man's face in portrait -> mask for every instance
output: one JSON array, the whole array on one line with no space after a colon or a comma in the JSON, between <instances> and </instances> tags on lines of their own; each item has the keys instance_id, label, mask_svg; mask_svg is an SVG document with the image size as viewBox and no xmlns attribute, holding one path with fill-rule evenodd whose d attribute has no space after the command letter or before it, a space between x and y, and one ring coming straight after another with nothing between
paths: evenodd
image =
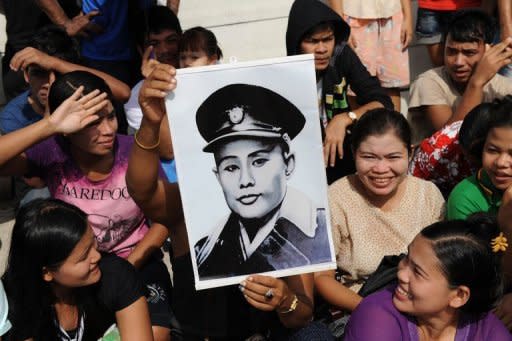
<instances>
[{"instance_id":1,"label":"man's face in portrait","mask_svg":"<svg viewBox=\"0 0 512 341\"><path fill-rule=\"evenodd\" d=\"M216 164L214 171L221 186L228 206L232 211L243 219L262 219L274 213L274 209L280 205L286 193L287 181L294 169L294 156L285 152L281 143L271 139L261 139L244 137L221 144L217 148L214 153Z\"/></svg>"}]
</instances>

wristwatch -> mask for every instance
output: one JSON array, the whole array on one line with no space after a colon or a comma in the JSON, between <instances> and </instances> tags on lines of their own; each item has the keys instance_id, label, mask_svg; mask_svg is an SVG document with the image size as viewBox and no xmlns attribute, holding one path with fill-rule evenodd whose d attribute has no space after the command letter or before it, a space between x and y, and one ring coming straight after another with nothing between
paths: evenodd
<instances>
[{"instance_id":1,"label":"wristwatch","mask_svg":"<svg viewBox=\"0 0 512 341\"><path fill-rule=\"evenodd\" d=\"M354 122L357 121L357 114L352 111L348 111L350 112L347 112L348 117L352 120L352 123L356 123Z\"/></svg>"}]
</instances>

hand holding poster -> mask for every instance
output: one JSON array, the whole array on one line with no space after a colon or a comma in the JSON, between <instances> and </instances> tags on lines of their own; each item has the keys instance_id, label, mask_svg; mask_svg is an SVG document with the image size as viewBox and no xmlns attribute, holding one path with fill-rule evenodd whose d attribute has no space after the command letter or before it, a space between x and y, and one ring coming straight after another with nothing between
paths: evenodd
<instances>
[{"instance_id":1,"label":"hand holding poster","mask_svg":"<svg viewBox=\"0 0 512 341\"><path fill-rule=\"evenodd\" d=\"M262 272L278 277L333 268L335 264L327 210L326 182L324 169L313 61L312 56L298 56L271 60L182 70L177 73L178 86L166 101L173 140L173 144L197 288L201 289L238 283L249 274Z\"/></svg>"}]
</instances>

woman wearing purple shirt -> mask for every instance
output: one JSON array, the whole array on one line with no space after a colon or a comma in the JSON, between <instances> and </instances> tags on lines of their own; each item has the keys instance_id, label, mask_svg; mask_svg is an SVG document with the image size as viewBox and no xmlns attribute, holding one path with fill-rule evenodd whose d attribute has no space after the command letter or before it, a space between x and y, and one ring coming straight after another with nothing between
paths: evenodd
<instances>
[{"instance_id":1,"label":"woman wearing purple shirt","mask_svg":"<svg viewBox=\"0 0 512 341\"><path fill-rule=\"evenodd\" d=\"M485 215L471 216L467 221L458 220L435 223L423 229L409 245L408 254L399 264L398 277L398 285L366 297L353 313L345 335L345 341L364 340L394 341L447 340L463 341L468 340L488 340L499 341L512 340L511 336L504 326L490 311L501 297L503 285L500 255L508 246L506 239L500 234L496 223Z\"/></svg>"}]
</instances>

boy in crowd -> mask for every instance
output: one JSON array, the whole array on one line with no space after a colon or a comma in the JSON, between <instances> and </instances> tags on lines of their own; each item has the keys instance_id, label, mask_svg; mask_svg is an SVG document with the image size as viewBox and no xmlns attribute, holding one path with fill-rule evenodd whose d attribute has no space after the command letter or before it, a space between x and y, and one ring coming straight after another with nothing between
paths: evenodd
<instances>
[{"instance_id":1,"label":"boy in crowd","mask_svg":"<svg viewBox=\"0 0 512 341\"><path fill-rule=\"evenodd\" d=\"M465 10L455 14L448 31L445 47L445 65L421 74L411 89L409 118L413 128L413 144L419 144L408 169L412 175L434 182L447 197L455 185L472 173L476 165L472 164L464 154L458 142L458 135L464 118L474 107L483 102L489 102L503 97L512 92L512 82L497 74L500 68L510 62L512 54L510 47L511 40L506 40L491 47L488 44L494 35L495 28L490 17L478 10Z\"/></svg>"},{"instance_id":2,"label":"boy in crowd","mask_svg":"<svg viewBox=\"0 0 512 341\"><path fill-rule=\"evenodd\" d=\"M142 58L142 66L141 71L144 77L148 76L158 63L168 64L177 68L179 64L178 44L182 31L179 20L173 12L168 8L164 6L154 6L147 11L147 26L143 29L144 34L138 37L140 52L144 51ZM142 117L142 111L138 103L139 93L143 79L132 88L131 97L124 106L128 123L128 134L134 134L140 125ZM173 158L169 128L166 118L161 127L161 132L160 155L162 159L169 160ZM163 165L165 169L168 165Z\"/></svg>"},{"instance_id":3,"label":"boy in crowd","mask_svg":"<svg viewBox=\"0 0 512 341\"><path fill-rule=\"evenodd\" d=\"M47 26L41 30L34 36L31 45L16 54L11 61L11 68L15 70L23 70L25 80L29 85L29 89L10 101L0 114L0 131L5 134L22 128L41 119L46 113L48 91L55 77L55 73L65 73L78 70L88 71L102 77L112 90L114 96L117 100L125 102L128 98L130 91L127 85L116 79L102 72L79 65L80 57L78 43L61 29L55 26Z\"/></svg>"},{"instance_id":4,"label":"boy in crowd","mask_svg":"<svg viewBox=\"0 0 512 341\"><path fill-rule=\"evenodd\" d=\"M492 18L482 11L478 10L463 10L456 14L450 24L446 36L444 52L444 66L431 69L419 75L416 81L412 84L409 103L409 117L413 131L413 143L417 143L442 128L445 124L461 120L474 107L482 102L491 102L497 98L501 98L508 94L512 93L512 83L502 76L496 73L499 69L509 63L512 55L511 42L508 38L494 46L490 46L494 36L495 28Z\"/></svg>"},{"instance_id":5,"label":"boy in crowd","mask_svg":"<svg viewBox=\"0 0 512 341\"><path fill-rule=\"evenodd\" d=\"M82 36L86 35L89 28L91 18L98 14L98 12L92 12L86 15L81 14L77 1L61 0L28 0L6 1L0 0L0 12L5 15L7 40L2 61L2 74L3 88L5 96L8 101L12 99L27 89L22 72L17 72L9 68L11 58L18 52L30 45L32 38L41 28L52 23L59 26L70 36Z\"/></svg>"}]
</instances>

